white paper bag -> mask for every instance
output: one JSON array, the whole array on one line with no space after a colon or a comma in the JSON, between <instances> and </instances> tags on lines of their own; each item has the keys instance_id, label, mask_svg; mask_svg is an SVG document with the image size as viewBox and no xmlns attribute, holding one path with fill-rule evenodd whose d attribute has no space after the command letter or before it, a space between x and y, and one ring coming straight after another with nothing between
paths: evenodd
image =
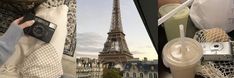
<instances>
[{"instance_id":1,"label":"white paper bag","mask_svg":"<svg viewBox=\"0 0 234 78\"><path fill-rule=\"evenodd\" d=\"M190 16L196 27L198 27L200 29L214 28L216 27L221 28L227 32L234 30L234 0L194 0L194 1L190 10Z\"/></svg>"}]
</instances>

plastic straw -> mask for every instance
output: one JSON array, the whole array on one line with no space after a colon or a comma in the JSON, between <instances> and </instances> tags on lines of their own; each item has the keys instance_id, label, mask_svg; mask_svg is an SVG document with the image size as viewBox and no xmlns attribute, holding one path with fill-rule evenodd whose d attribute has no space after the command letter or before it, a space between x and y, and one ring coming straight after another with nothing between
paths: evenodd
<instances>
[{"instance_id":1,"label":"plastic straw","mask_svg":"<svg viewBox=\"0 0 234 78\"><path fill-rule=\"evenodd\" d=\"M184 8L189 5L194 1L192 0L188 0L182 4L171 11L159 19L158 20L158 26L165 22L167 20L171 17L175 15L176 13Z\"/></svg>"},{"instance_id":2,"label":"plastic straw","mask_svg":"<svg viewBox=\"0 0 234 78\"><path fill-rule=\"evenodd\" d=\"M179 26L180 32L180 36L182 40L185 36L184 30L184 26L185 25L181 24Z\"/></svg>"},{"instance_id":3,"label":"plastic straw","mask_svg":"<svg viewBox=\"0 0 234 78\"><path fill-rule=\"evenodd\" d=\"M184 42L185 35L184 30L184 25L180 24L179 26L180 32L180 36L181 40L180 38L181 42L181 46L180 50L182 54L183 57L184 55L185 50L184 47L185 49Z\"/></svg>"}]
</instances>

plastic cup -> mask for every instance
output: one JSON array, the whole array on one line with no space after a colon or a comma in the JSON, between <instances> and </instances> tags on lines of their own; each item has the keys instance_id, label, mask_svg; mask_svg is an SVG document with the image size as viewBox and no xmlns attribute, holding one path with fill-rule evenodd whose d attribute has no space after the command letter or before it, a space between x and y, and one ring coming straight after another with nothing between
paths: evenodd
<instances>
[{"instance_id":1,"label":"plastic cup","mask_svg":"<svg viewBox=\"0 0 234 78\"><path fill-rule=\"evenodd\" d=\"M163 49L163 60L164 64L168 64L165 66L168 66L170 68L173 78L194 78L195 74L195 71L196 67L200 61L201 58L203 54L202 53L203 51L201 46L197 41L190 38L185 38L187 37L183 38L183 41L181 41L181 38L177 38L172 40L167 43ZM182 44L183 42L183 48L182 46L181 42Z\"/></svg>"},{"instance_id":2,"label":"plastic cup","mask_svg":"<svg viewBox=\"0 0 234 78\"><path fill-rule=\"evenodd\" d=\"M158 8L166 4L171 3L180 3L182 1L180 0L158 0Z\"/></svg>"},{"instance_id":3,"label":"plastic cup","mask_svg":"<svg viewBox=\"0 0 234 78\"><path fill-rule=\"evenodd\" d=\"M180 37L179 31L179 27L177 27L181 24L184 25L185 30L186 32L188 18L189 12L189 8L187 7L178 12L173 16L166 21L164 23L164 27L166 34L168 42L169 41L176 38ZM170 12L172 10L182 4L174 3L173 4L169 4L163 5L163 6L159 8L159 12L161 16L163 16Z\"/></svg>"}]
</instances>

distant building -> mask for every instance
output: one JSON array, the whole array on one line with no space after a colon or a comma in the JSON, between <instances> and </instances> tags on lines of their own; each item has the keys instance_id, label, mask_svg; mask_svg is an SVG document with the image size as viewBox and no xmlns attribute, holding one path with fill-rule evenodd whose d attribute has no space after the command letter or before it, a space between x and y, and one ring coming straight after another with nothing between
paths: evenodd
<instances>
[{"instance_id":1,"label":"distant building","mask_svg":"<svg viewBox=\"0 0 234 78\"><path fill-rule=\"evenodd\" d=\"M141 61L139 59L135 58L136 59L129 60L125 66L124 67L123 74L123 78L158 78L158 62L157 60L149 61L148 62L147 58L143 58L145 59Z\"/></svg>"},{"instance_id":2,"label":"distant building","mask_svg":"<svg viewBox=\"0 0 234 78\"><path fill-rule=\"evenodd\" d=\"M83 58L78 58L77 61L77 78L102 78L103 72L103 68L102 63L101 65L97 59Z\"/></svg>"}]
</instances>

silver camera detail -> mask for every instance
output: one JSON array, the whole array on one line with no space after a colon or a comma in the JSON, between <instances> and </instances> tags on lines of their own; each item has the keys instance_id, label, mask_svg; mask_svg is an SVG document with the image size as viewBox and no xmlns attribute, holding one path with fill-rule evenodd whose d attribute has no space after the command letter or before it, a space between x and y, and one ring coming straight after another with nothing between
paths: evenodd
<instances>
[{"instance_id":1,"label":"silver camera detail","mask_svg":"<svg viewBox=\"0 0 234 78\"><path fill-rule=\"evenodd\" d=\"M203 60L212 61L232 61L233 59L233 52L232 48L233 44L232 43L234 42L211 42L207 43L201 43L203 50Z\"/></svg>"}]
</instances>

